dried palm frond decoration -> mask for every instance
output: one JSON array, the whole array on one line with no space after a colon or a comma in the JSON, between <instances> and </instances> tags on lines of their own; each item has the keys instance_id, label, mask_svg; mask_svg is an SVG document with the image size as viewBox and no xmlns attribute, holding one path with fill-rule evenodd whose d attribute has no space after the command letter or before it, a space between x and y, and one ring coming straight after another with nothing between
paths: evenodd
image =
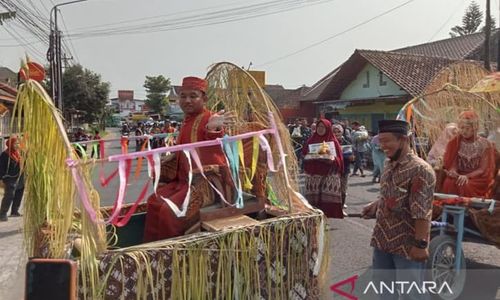
<instances>
[{"instance_id":1,"label":"dried palm frond decoration","mask_svg":"<svg viewBox=\"0 0 500 300\"><path fill-rule=\"evenodd\" d=\"M81 241L82 257L80 264L81 271L88 280L83 280L82 285L96 286L99 278L97 271L96 257L106 249L104 226L91 222L87 214L78 214L81 218L74 218L74 213L80 209L75 206L75 186L72 175L72 171L67 165L67 158L76 158L64 129L60 113L54 105L50 97L42 86L34 80L28 80L19 86L13 120L22 134L21 167L26 179L25 189L24 228L26 250L29 257L68 258L76 237ZM89 166L81 165L75 166L85 179L85 185L94 206L98 212L99 204L99 196L90 183L90 177Z\"/></svg>"},{"instance_id":2,"label":"dried palm frond decoration","mask_svg":"<svg viewBox=\"0 0 500 300\"><path fill-rule=\"evenodd\" d=\"M427 88L423 95L416 97L405 104L399 113L398 118L409 121L416 136L427 140L427 145L432 145L441 134L448 123L457 122L458 115L463 111L473 109L480 117L480 132L489 132L497 130L500 126L500 115L497 108L500 107L500 93L472 93L468 91L474 84L488 74L486 70L473 64L464 62L451 65L438 74ZM429 149L419 148L419 155L425 158Z\"/></svg>"},{"instance_id":3,"label":"dried palm frond decoration","mask_svg":"<svg viewBox=\"0 0 500 300\"><path fill-rule=\"evenodd\" d=\"M249 123L256 123L261 125L266 128L271 128L269 114L273 115L278 127L279 135L281 139L281 144L286 155L286 166L281 166L277 173L271 176L272 186L277 197L276 198L282 200L281 206L288 205L283 201L289 198L295 199L295 195L290 195L290 189L298 191L298 168L297 161L289 133L289 132L282 120L281 114L269 95L267 95L250 73L233 64L225 62L214 64L208 73L206 78L209 84L209 90L208 94L209 98L208 106L215 111L223 108L227 111L232 111L236 113L238 119L235 126L228 129L230 134L235 134L239 133L242 127ZM279 151L273 151L274 161L279 163ZM271 145L272 149L277 149L276 141L272 138ZM290 187L287 185L286 178L288 175L290 182ZM301 205L298 201L296 205Z\"/></svg>"},{"instance_id":4,"label":"dried palm frond decoration","mask_svg":"<svg viewBox=\"0 0 500 300\"><path fill-rule=\"evenodd\" d=\"M263 220L254 225L228 228L215 232L200 232L176 238L112 250L113 242L106 240L99 196L92 186L91 174L95 161L79 159L72 149L63 127L60 114L43 88L36 82L29 80L20 86L16 108L16 120L24 137L22 157L22 166L27 178L26 187L25 238L29 256L42 256L52 258L68 257L72 244L79 244L80 254L73 258L79 260L79 296L84 299L282 299L290 298L320 299L321 283L328 261L324 214L309 207L295 190L297 167L287 130L280 121L278 109L247 72L231 64L224 63L213 66L207 77L211 87L210 104L236 112L240 125L228 129L230 134L238 134L241 126L253 122L269 128L272 113L278 126L281 142L271 139L271 148L276 149L282 145L287 156L285 163L278 166L278 171L270 180L279 205L289 208L288 214ZM73 202L81 203L75 192L83 187L99 222L94 222L85 208ZM81 186L76 184L71 175L81 177ZM273 151L275 163L280 162L278 151ZM124 215L130 207L122 209Z\"/></svg>"},{"instance_id":5,"label":"dried palm frond decoration","mask_svg":"<svg viewBox=\"0 0 500 300\"><path fill-rule=\"evenodd\" d=\"M19 86L12 122L16 122L20 132L22 132L21 167L26 177L25 194L26 199L25 204L24 229L27 253L31 256L41 256L55 258L62 258L66 256L67 245L67 238L72 226L72 217L74 206L74 186L70 170L66 167L66 159L71 155L68 138L61 133L62 124L57 116L56 109L47 93L37 81L29 80ZM46 253L38 253L42 246L47 244ZM40 238L32 239L34 234ZM42 234L42 230L47 234Z\"/></svg>"}]
</instances>

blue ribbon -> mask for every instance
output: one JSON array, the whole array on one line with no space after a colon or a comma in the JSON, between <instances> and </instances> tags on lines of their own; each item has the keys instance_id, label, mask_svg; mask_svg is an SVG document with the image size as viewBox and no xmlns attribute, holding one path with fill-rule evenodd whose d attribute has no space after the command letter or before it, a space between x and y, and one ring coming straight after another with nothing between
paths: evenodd
<instances>
[{"instance_id":1,"label":"blue ribbon","mask_svg":"<svg viewBox=\"0 0 500 300\"><path fill-rule=\"evenodd\" d=\"M239 154L237 145L237 141L231 142L227 141L227 135L225 135L222 140L223 148L228 160L232 178L236 186L237 190L235 201L236 208L240 209L244 207L243 200L243 193L239 176Z\"/></svg>"}]
</instances>

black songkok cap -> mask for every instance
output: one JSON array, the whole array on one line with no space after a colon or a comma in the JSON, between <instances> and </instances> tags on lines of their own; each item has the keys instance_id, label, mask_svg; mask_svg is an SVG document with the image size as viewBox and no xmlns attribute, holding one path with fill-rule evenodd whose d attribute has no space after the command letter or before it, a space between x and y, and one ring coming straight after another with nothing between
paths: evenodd
<instances>
[{"instance_id":1,"label":"black songkok cap","mask_svg":"<svg viewBox=\"0 0 500 300\"><path fill-rule=\"evenodd\" d=\"M404 135L408 135L409 129L409 125L407 122L399 120L380 120L378 123L379 129L379 133L389 132L390 133L399 133Z\"/></svg>"}]
</instances>

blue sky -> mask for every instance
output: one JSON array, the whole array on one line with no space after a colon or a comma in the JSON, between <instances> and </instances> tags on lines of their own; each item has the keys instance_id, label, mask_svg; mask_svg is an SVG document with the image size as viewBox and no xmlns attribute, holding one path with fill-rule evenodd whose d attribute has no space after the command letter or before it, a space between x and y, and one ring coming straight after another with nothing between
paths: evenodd
<instances>
[{"instance_id":1,"label":"blue sky","mask_svg":"<svg viewBox=\"0 0 500 300\"><path fill-rule=\"evenodd\" d=\"M470 0L415 0L389 13L344 34L281 60L276 59L307 47L370 19L409 0L325 0L314 5L306 5L309 1L288 1L294 9L293 3L303 4L301 8L234 22L184 29L156 32L144 32L128 35L109 35L102 37L74 36L71 47L75 61L102 75L103 80L111 82L112 98L118 89L133 89L138 99L145 96L142 86L146 75L162 75L171 78L173 84L179 84L182 78L189 75L204 76L209 66L217 61L228 61L247 67L252 61L252 68L266 71L268 84L281 84L288 88L311 85L347 59L355 49L389 50L449 37L448 30L459 22ZM60 8L66 24L61 28L68 34L87 32L97 25L122 22L114 26L124 26L149 23L179 16L190 18L195 14L256 4L268 3L272 0L244 1L210 0L203 1L187 0L90 0ZM40 61L48 48L41 43L33 44L37 52L20 47L1 47L18 43L0 25L0 64L14 69L18 68L20 59L26 53ZM18 0L28 5L34 5L48 18L48 12L44 9L65 1L49 0ZM491 0L492 14L498 20L498 0ZM17 30L28 41L35 41L34 35ZM480 4L484 11L483 0ZM143 20L131 22L139 18Z\"/></svg>"}]
</instances>

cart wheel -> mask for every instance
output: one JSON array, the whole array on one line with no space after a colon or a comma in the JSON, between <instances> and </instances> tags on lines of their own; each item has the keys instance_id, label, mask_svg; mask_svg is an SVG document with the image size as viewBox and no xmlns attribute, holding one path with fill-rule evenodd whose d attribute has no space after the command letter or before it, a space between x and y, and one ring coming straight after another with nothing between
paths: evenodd
<instances>
[{"instance_id":1,"label":"cart wheel","mask_svg":"<svg viewBox=\"0 0 500 300\"><path fill-rule=\"evenodd\" d=\"M444 288L440 294L435 296L441 299L450 300L456 299L462 292L465 284L466 274L466 266L465 257L463 251L460 252L461 259L459 272L455 272L456 250L456 240L448 235L437 235L431 241L429 247L429 258L427 262L427 268L429 271L430 280L434 281L439 290L445 281L451 289L453 293L449 293L448 289Z\"/></svg>"}]
</instances>

